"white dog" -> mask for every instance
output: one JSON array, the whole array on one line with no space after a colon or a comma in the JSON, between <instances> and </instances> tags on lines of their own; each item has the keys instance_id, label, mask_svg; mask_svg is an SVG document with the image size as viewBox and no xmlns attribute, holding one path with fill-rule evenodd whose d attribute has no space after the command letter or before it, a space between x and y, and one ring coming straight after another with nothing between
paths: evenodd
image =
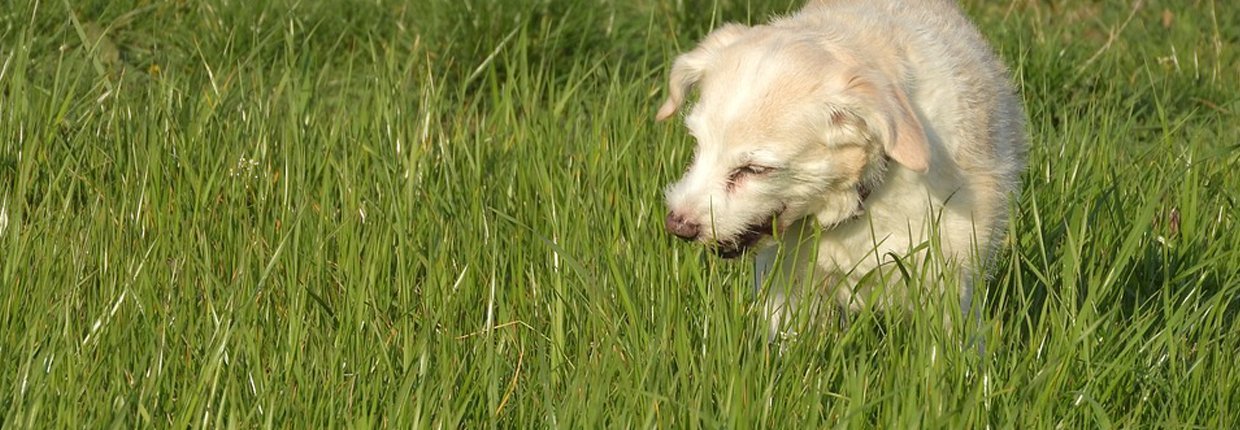
<instances>
[{"instance_id":1,"label":"white dog","mask_svg":"<svg viewBox=\"0 0 1240 430\"><path fill-rule=\"evenodd\" d=\"M761 26L726 25L710 33L695 49L678 57L671 70L669 97L657 114L659 121L672 117L696 84L700 98L684 118L688 131L698 141L695 159L683 178L667 190L666 230L684 239L699 241L728 259L759 247L758 275L763 276L776 258L769 308L774 329L793 304L786 288L805 283L832 294L841 306L854 310L868 304L910 306L906 285L922 285L958 295L963 311L972 309L972 278L982 272L1006 230L1007 204L1016 193L1025 158L1024 111L1002 64L955 4L948 0L829 0L813 2L796 14Z\"/></svg>"}]
</instances>

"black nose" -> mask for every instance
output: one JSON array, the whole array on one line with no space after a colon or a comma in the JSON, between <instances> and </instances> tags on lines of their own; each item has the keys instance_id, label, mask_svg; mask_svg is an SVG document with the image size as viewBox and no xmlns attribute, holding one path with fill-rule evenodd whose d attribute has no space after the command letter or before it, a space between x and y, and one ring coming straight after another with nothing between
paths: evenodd
<instances>
[{"instance_id":1,"label":"black nose","mask_svg":"<svg viewBox=\"0 0 1240 430\"><path fill-rule=\"evenodd\" d=\"M665 228L671 233L684 240L693 240L697 238L700 232L700 225L696 223L688 221L683 217L675 212L669 212L665 220Z\"/></svg>"}]
</instances>

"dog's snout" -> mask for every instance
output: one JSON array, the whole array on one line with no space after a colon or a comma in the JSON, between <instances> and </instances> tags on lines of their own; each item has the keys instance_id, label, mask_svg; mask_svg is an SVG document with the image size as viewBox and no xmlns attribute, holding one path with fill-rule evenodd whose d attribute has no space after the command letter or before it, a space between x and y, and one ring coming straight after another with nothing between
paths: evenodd
<instances>
[{"instance_id":1,"label":"dog's snout","mask_svg":"<svg viewBox=\"0 0 1240 430\"><path fill-rule=\"evenodd\" d=\"M697 238L700 232L700 224L689 221L679 214L673 211L668 213L665 222L665 228L671 233L684 240L693 240Z\"/></svg>"}]
</instances>

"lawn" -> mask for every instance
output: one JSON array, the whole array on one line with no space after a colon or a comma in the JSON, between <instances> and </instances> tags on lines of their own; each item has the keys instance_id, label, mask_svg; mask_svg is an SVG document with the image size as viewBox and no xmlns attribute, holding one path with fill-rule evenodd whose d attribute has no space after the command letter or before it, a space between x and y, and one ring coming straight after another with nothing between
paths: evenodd
<instances>
[{"instance_id":1,"label":"lawn","mask_svg":"<svg viewBox=\"0 0 1240 430\"><path fill-rule=\"evenodd\" d=\"M721 21L759 22L796 8L801 1L664 0L12 1L0 7L0 427L562 428L857 428L1043 428L1240 428L1240 15L1228 1L967 0L964 7L1009 64L1030 114L1030 162L1007 242L985 287L984 354L946 334L932 312L857 314L850 325L803 323L795 336L770 342L748 262L722 260L662 232L662 188L682 173L693 144L679 123L653 123L670 60Z\"/></svg>"}]
</instances>

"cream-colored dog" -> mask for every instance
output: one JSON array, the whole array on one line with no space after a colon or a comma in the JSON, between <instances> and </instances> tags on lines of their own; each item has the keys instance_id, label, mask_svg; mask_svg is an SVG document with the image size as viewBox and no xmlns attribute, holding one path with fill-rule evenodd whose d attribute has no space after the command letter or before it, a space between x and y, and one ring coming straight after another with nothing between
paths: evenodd
<instances>
[{"instance_id":1,"label":"cream-colored dog","mask_svg":"<svg viewBox=\"0 0 1240 430\"><path fill-rule=\"evenodd\" d=\"M761 26L726 25L712 32L693 50L678 57L671 70L669 97L656 116L661 121L674 115L694 85L700 97L685 117L686 129L698 141L695 159L682 179L668 188L666 229L677 236L705 244L726 258L757 247L760 278L774 265L769 309L774 327L793 305L789 286L808 284L833 295L840 305L853 310L868 304L909 306L907 286L918 285L958 295L964 311L971 310L973 277L982 271L1006 229L1007 204L1016 192L1025 159L1024 112L1003 65L953 1L943 0L833 0L813 2L796 14Z\"/></svg>"}]
</instances>

